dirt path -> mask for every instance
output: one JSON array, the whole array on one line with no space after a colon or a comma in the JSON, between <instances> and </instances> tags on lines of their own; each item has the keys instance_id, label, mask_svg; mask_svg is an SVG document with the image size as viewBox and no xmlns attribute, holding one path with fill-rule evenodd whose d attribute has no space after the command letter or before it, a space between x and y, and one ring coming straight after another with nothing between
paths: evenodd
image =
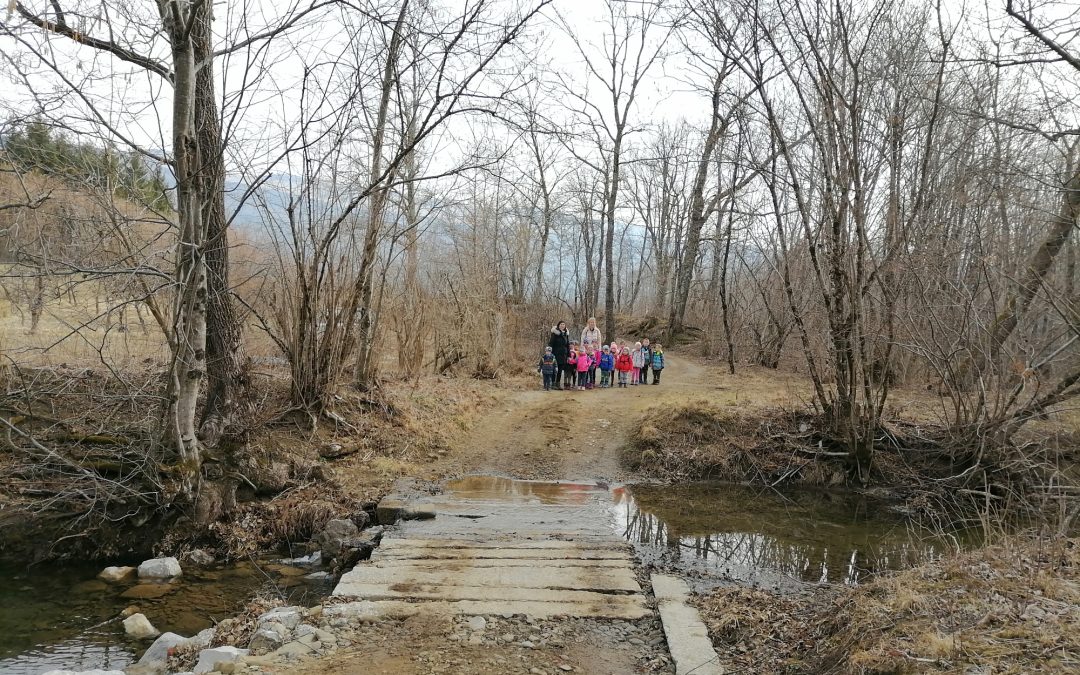
<instances>
[{"instance_id":1,"label":"dirt path","mask_svg":"<svg viewBox=\"0 0 1080 675\"><path fill-rule=\"evenodd\" d=\"M717 370L683 358L671 358L658 386L652 384L591 391L522 391L510 396L503 404L455 444L451 455L462 473L493 473L517 478L620 481L629 477L619 465L618 456L633 425L648 408L699 398L712 398L726 389L719 381Z\"/></svg>"}]
</instances>

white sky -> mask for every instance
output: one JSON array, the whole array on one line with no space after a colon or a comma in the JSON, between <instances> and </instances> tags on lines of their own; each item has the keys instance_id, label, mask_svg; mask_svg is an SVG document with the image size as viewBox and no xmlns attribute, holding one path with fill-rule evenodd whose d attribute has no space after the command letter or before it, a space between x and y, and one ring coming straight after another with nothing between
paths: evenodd
<instances>
[{"instance_id":1,"label":"white sky","mask_svg":"<svg viewBox=\"0 0 1080 675\"><path fill-rule=\"evenodd\" d=\"M39 66L29 79L45 107L89 118L87 105L71 94L71 84L85 92L108 124L147 149L168 147L170 90L160 79L62 38L38 35L26 39L46 42L46 51L69 81L67 85ZM304 63L317 64L324 70L349 37L334 13L326 13L321 20L293 31L291 39L275 44L265 56L272 67L251 89L246 100L252 103L234 130L242 161L257 164L272 154L296 117L297 88ZM530 29L540 45L533 52L540 63L546 62L575 82L585 82L587 73L569 37L559 27L559 14L589 42L599 43L607 14L602 0L557 0ZM685 119L694 124L703 122L707 102L687 84L693 77L687 55L680 53L677 39L669 40L670 55L654 68L641 90L633 119L648 124ZM1004 19L1004 1L947 0L941 9L944 17L963 21L970 36L1000 35L1013 24ZM0 71L5 90L2 114L24 113L35 106L26 84L13 74L16 68L35 68L24 47L7 37L0 37L0 48L4 56ZM278 19L291 4L289 0L246 0L244 2L218 2L215 28L222 36L245 19L254 32ZM101 21L101 5L88 0L70 4L69 22L99 35L105 33ZM239 90L243 76L243 53L220 65L219 76L230 93ZM1046 8L1045 16L1065 16L1076 6L1058 2ZM554 117L560 115L564 97L548 101ZM475 129L451 129L453 138L467 138ZM43 9L49 0L25 0L30 7ZM166 50L159 38L151 49L163 58ZM80 5L88 8L82 21L72 16ZM444 138L439 151L450 152L454 144ZM100 119L74 125L90 130ZM151 3L145 3L139 11L153 11ZM1006 42L1003 51L1010 52L1015 45ZM600 107L609 108L611 103L598 100ZM140 43L138 50L145 53L149 47ZM6 16L5 25L19 18Z\"/></svg>"}]
</instances>

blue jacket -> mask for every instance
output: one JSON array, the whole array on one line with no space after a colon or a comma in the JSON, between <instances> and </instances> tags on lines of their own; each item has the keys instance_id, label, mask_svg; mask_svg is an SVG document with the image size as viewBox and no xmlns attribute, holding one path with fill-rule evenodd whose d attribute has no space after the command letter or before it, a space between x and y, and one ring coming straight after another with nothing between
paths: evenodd
<instances>
[{"instance_id":1,"label":"blue jacket","mask_svg":"<svg viewBox=\"0 0 1080 675\"><path fill-rule=\"evenodd\" d=\"M614 370L615 360L614 356L610 352L601 353L599 366L602 371L610 371Z\"/></svg>"},{"instance_id":2,"label":"blue jacket","mask_svg":"<svg viewBox=\"0 0 1080 675\"><path fill-rule=\"evenodd\" d=\"M653 352L652 359L652 369L657 370L662 370L664 367L664 356L663 352Z\"/></svg>"}]
</instances>

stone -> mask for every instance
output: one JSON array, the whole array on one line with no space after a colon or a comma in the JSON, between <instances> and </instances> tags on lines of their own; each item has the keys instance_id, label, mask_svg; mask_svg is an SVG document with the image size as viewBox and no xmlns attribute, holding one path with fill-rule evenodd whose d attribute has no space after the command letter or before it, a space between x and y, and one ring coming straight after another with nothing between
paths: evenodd
<instances>
[{"instance_id":1,"label":"stone","mask_svg":"<svg viewBox=\"0 0 1080 675\"><path fill-rule=\"evenodd\" d=\"M328 559L337 556L340 552L344 540L355 537L359 534L359 529L352 520L344 519L333 519L328 521L325 527L315 538L315 543L318 545L324 559Z\"/></svg>"},{"instance_id":2,"label":"stone","mask_svg":"<svg viewBox=\"0 0 1080 675\"><path fill-rule=\"evenodd\" d=\"M481 631L485 630L487 623L486 619L481 616L472 616L466 622L469 629L473 631Z\"/></svg>"},{"instance_id":3,"label":"stone","mask_svg":"<svg viewBox=\"0 0 1080 675\"><path fill-rule=\"evenodd\" d=\"M325 580L330 578L331 576L328 572L324 571L319 571L304 575L304 578L309 580L316 581Z\"/></svg>"},{"instance_id":4,"label":"stone","mask_svg":"<svg viewBox=\"0 0 1080 675\"><path fill-rule=\"evenodd\" d=\"M136 568L129 566L112 566L104 568L97 577L108 582L115 583L124 581L136 574Z\"/></svg>"},{"instance_id":5,"label":"stone","mask_svg":"<svg viewBox=\"0 0 1080 675\"><path fill-rule=\"evenodd\" d=\"M290 630L294 629L301 621L301 608L297 606L290 606L286 607L279 607L272 609L258 617L257 624L261 626L265 623L276 622L282 624Z\"/></svg>"},{"instance_id":6,"label":"stone","mask_svg":"<svg viewBox=\"0 0 1080 675\"><path fill-rule=\"evenodd\" d=\"M136 605L130 605L120 612L120 618L126 618L138 613L142 610Z\"/></svg>"},{"instance_id":7,"label":"stone","mask_svg":"<svg viewBox=\"0 0 1080 675\"><path fill-rule=\"evenodd\" d=\"M294 641L286 644L272 653L278 656L290 657L305 656L315 652L315 648L300 642Z\"/></svg>"},{"instance_id":8,"label":"stone","mask_svg":"<svg viewBox=\"0 0 1080 675\"><path fill-rule=\"evenodd\" d=\"M290 636L291 632L290 629L280 622L274 621L259 624L259 628L269 630L275 632L284 639Z\"/></svg>"},{"instance_id":9,"label":"stone","mask_svg":"<svg viewBox=\"0 0 1080 675\"><path fill-rule=\"evenodd\" d=\"M315 566L321 564L322 560L322 556L321 551L315 551L309 555L295 558L281 559L276 562L287 565L300 566Z\"/></svg>"},{"instance_id":10,"label":"stone","mask_svg":"<svg viewBox=\"0 0 1080 675\"><path fill-rule=\"evenodd\" d=\"M193 671L197 675L201 673L208 673L218 669L220 663L233 663L248 655L249 651L246 649L240 649L230 646L223 646L210 649L204 649L200 651L198 661Z\"/></svg>"},{"instance_id":11,"label":"stone","mask_svg":"<svg viewBox=\"0 0 1080 675\"><path fill-rule=\"evenodd\" d=\"M248 648L251 653L259 655L273 651L281 647L284 642L283 636L277 632L266 628L263 628L256 631L249 643Z\"/></svg>"},{"instance_id":12,"label":"stone","mask_svg":"<svg viewBox=\"0 0 1080 675\"><path fill-rule=\"evenodd\" d=\"M64 670L52 670L45 673L42 675L124 675L124 672L120 670L110 670L95 669L91 670L80 671Z\"/></svg>"},{"instance_id":13,"label":"stone","mask_svg":"<svg viewBox=\"0 0 1080 675\"><path fill-rule=\"evenodd\" d=\"M151 645L139 660L138 664L143 665L164 664L167 660L170 649L184 646L190 643L191 639L172 632L167 632L160 635Z\"/></svg>"},{"instance_id":14,"label":"stone","mask_svg":"<svg viewBox=\"0 0 1080 675\"><path fill-rule=\"evenodd\" d=\"M175 557L165 557L147 560L140 564L138 568L138 574L139 578L168 578L181 575L182 571L180 564Z\"/></svg>"},{"instance_id":15,"label":"stone","mask_svg":"<svg viewBox=\"0 0 1080 675\"><path fill-rule=\"evenodd\" d=\"M153 626L144 614L140 613L136 613L123 620L124 629L127 635L136 639L145 639L159 636L160 632Z\"/></svg>"},{"instance_id":16,"label":"stone","mask_svg":"<svg viewBox=\"0 0 1080 675\"><path fill-rule=\"evenodd\" d=\"M195 549L187 553L186 559L190 561L197 566L206 567L214 564L215 560L213 556L208 552L202 549Z\"/></svg>"}]
</instances>

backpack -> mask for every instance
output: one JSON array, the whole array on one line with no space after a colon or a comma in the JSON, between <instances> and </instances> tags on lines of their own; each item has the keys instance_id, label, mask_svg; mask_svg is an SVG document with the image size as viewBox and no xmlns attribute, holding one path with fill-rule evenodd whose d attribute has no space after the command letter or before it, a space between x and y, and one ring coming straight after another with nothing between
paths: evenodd
<instances>
[{"instance_id":1,"label":"backpack","mask_svg":"<svg viewBox=\"0 0 1080 675\"><path fill-rule=\"evenodd\" d=\"M664 367L664 356L663 352L654 352L652 356L652 368L655 370L662 370Z\"/></svg>"}]
</instances>

